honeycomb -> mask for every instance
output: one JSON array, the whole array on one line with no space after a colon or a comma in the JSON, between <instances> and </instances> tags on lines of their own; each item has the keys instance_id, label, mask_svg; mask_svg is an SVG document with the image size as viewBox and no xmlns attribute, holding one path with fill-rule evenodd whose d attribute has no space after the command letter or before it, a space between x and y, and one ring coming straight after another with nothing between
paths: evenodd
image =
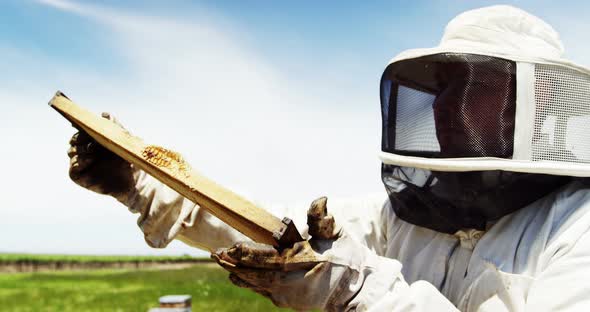
<instances>
[{"instance_id":1,"label":"honeycomb","mask_svg":"<svg viewBox=\"0 0 590 312\"><path fill-rule=\"evenodd\" d=\"M189 168L188 164L184 160L182 156L178 153L168 149L158 146L150 145L143 148L142 155L146 161L156 166L169 169L174 173L183 175L188 177Z\"/></svg>"}]
</instances>

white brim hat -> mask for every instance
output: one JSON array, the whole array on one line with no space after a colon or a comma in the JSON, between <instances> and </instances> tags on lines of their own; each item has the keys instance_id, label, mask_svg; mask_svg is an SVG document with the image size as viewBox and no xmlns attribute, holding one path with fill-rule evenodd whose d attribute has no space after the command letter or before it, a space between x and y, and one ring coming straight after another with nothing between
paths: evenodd
<instances>
[{"instance_id":1,"label":"white brim hat","mask_svg":"<svg viewBox=\"0 0 590 312\"><path fill-rule=\"evenodd\" d=\"M586 128L590 123L590 70L563 58L564 50L556 31L540 19L514 7L501 5L468 11L459 15L448 24L440 44L436 47L404 51L391 60L387 68L403 62L440 54L466 54L488 56L510 61L515 65L516 84L513 145L512 154L508 157L490 157L486 155L451 157L432 157L418 153L414 154L395 149L383 150L380 154L381 161L386 164L426 169L436 171L472 171L497 170L586 177L590 175L590 135ZM542 153L548 143L546 139L542 145L536 138L541 136L549 138L561 137L565 147ZM567 118L565 123L555 124L555 118ZM551 92L551 99L543 98L549 88ZM551 114L547 114L547 107L551 107ZM562 149L569 155L564 157Z\"/></svg>"}]
</instances>

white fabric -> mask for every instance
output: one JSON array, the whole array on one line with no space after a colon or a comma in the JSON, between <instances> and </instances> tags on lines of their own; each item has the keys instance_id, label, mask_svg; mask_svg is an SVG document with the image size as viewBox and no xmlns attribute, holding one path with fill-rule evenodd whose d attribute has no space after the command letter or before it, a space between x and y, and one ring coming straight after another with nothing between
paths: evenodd
<instances>
[{"instance_id":1,"label":"white fabric","mask_svg":"<svg viewBox=\"0 0 590 312\"><path fill-rule=\"evenodd\" d=\"M517 62L516 75L517 86L516 95L516 104L514 132L513 155L512 159L519 160L525 160L532 159L532 154L533 132L535 119L531 116L535 116L535 82L533 78L535 69L534 64L522 62Z\"/></svg>"},{"instance_id":2,"label":"white fabric","mask_svg":"<svg viewBox=\"0 0 590 312\"><path fill-rule=\"evenodd\" d=\"M431 48L413 49L404 51L393 58L390 63L426 55L449 52L480 54L499 57L516 61L535 63L562 65L590 73L588 69L563 58L564 49L557 32L549 25L537 17L517 8L506 5L496 5L464 12L449 22L438 46Z\"/></svg>"},{"instance_id":3,"label":"white fabric","mask_svg":"<svg viewBox=\"0 0 590 312\"><path fill-rule=\"evenodd\" d=\"M396 165L406 167L413 167L435 171L459 172L468 171L478 171L503 170L517 172L562 175L582 177L586 177L590 176L590 165L581 163L571 163L552 161L529 161L488 157L481 157L477 158L473 157L457 158L429 158L401 155L390 153L380 152L379 157L384 164Z\"/></svg>"},{"instance_id":4,"label":"white fabric","mask_svg":"<svg viewBox=\"0 0 590 312\"><path fill-rule=\"evenodd\" d=\"M198 207L192 202L177 193L143 171L139 171L139 176L137 180L136 190L124 204L134 213L140 213L137 224L143 232L147 244L155 248L163 248L176 238L192 246L213 252L218 248L227 247L238 241L248 240L245 236L225 224L215 217Z\"/></svg>"},{"instance_id":5,"label":"white fabric","mask_svg":"<svg viewBox=\"0 0 590 312\"><path fill-rule=\"evenodd\" d=\"M515 123L514 154L513 159L469 158L434 158L414 157L382 152L380 156L383 162L395 165L415 167L437 171L468 171L497 170L590 177L590 163L573 163L567 159L545 160L533 159L532 135L534 126L536 105L544 105L535 102L534 88L536 64L555 65L562 69L571 69L587 78L590 74L590 70L563 58L564 49L557 32L542 20L522 10L507 5L498 5L464 12L449 22L439 45L433 48L407 50L392 59L390 63L428 55L453 52L487 55L511 60L517 62L517 113ZM571 89L579 93L590 92L585 85L575 86ZM585 103L559 103L565 106L574 105L583 106ZM548 86L559 90L561 86ZM564 115L569 109L564 107ZM582 144L586 154L586 144ZM585 111L584 117L590 117ZM589 140L585 136L582 140ZM584 132L578 128L578 132ZM526 71L521 70L528 67Z\"/></svg>"},{"instance_id":6,"label":"white fabric","mask_svg":"<svg viewBox=\"0 0 590 312\"><path fill-rule=\"evenodd\" d=\"M590 190L576 182L514 213L501 218L484 233L471 230L461 231L454 235L444 234L410 224L397 218L388 202L384 206L385 195L361 201L340 201L330 198L328 208L349 235L380 257L369 257L374 260L359 292L348 307L353 310L392 311L539 311L573 311L588 310L590 302ZM559 59L563 49L554 31L538 19L512 7L500 6L487 10L493 14L489 16L478 10L463 14L449 24L439 51L477 52L493 48L496 55L512 55L514 60L555 62L568 63ZM132 212L140 213L138 222L151 246L164 248L174 237L210 251L222 247L227 247L246 238L220 221L144 173L138 181L138 190L126 203ZM305 231L304 220L308 203L300 206L276 208L272 211L279 217L291 216L300 230ZM406 52L397 58L414 57L427 50L431 55L436 49ZM499 164L496 159L483 159L488 169L495 169ZM530 39L531 49L520 50L520 41ZM454 163L439 164L448 171L458 170ZM579 168L569 164L571 175ZM382 155L386 163L392 155ZM481 20L488 24L480 28ZM411 167L413 163L401 163ZM430 169L426 164L415 162Z\"/></svg>"},{"instance_id":7,"label":"white fabric","mask_svg":"<svg viewBox=\"0 0 590 312\"><path fill-rule=\"evenodd\" d=\"M362 200L329 200L328 208L351 237L382 257L377 257L360 291L349 305L356 310L389 311L503 311L546 311L579 310L590 305L590 228L590 191L576 181L565 188L499 220L484 233L472 230L463 231L450 235L415 226L397 218L388 202L384 205L385 195ZM129 201L131 211L140 213L139 223L146 235L146 240L151 246L164 247L174 236L192 245L211 250L232 245L247 238L144 174L138 198ZM293 216L300 230L305 231L305 217L308 204L297 207L286 207L274 210L277 216Z\"/></svg>"}]
</instances>

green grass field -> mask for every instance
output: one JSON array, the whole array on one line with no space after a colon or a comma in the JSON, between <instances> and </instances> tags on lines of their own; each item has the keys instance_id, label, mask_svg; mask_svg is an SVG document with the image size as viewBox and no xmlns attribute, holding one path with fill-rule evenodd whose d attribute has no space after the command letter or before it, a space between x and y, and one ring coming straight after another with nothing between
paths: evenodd
<instances>
[{"instance_id":1,"label":"green grass field","mask_svg":"<svg viewBox=\"0 0 590 312\"><path fill-rule=\"evenodd\" d=\"M191 294L193 299L193 311L279 311L270 301L248 290L235 287L229 282L227 273L213 264L198 264L190 268L174 270L135 270L129 271L109 270L35 273L0 274L0 311L146 311L151 307L156 307L160 296L170 294Z\"/></svg>"}]
</instances>

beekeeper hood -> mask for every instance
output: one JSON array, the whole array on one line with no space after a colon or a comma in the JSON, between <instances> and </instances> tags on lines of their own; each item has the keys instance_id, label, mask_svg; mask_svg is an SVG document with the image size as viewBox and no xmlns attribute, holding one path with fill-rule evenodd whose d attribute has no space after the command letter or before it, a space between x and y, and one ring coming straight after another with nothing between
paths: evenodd
<instances>
[{"instance_id":1,"label":"beekeeper hood","mask_svg":"<svg viewBox=\"0 0 590 312\"><path fill-rule=\"evenodd\" d=\"M569 181L569 176L589 177L590 171L590 71L562 58L564 50L556 31L540 19L514 7L506 6L492 6L462 13L449 23L439 45L433 48L408 50L396 56L387 67L381 79L382 133L383 180L399 217L410 222L444 232L452 232L464 227L484 228L486 223L531 203Z\"/></svg>"}]
</instances>

